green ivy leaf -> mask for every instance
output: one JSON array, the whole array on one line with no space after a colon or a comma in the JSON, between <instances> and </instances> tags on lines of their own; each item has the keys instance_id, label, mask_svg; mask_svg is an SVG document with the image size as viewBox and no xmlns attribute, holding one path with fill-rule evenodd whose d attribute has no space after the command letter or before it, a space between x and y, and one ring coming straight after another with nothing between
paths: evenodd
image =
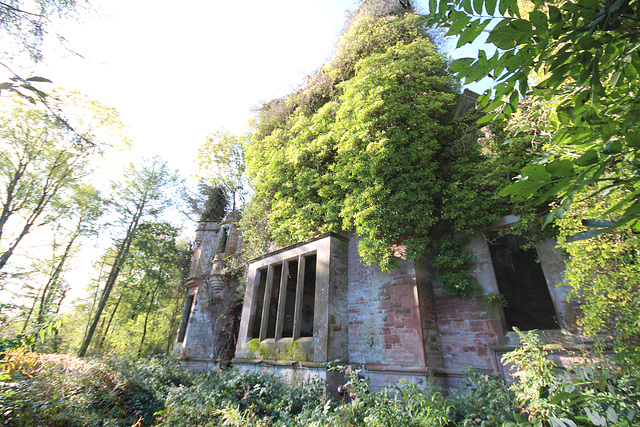
<instances>
[{"instance_id":1,"label":"green ivy leaf","mask_svg":"<svg viewBox=\"0 0 640 427\"><path fill-rule=\"evenodd\" d=\"M494 15L497 3L497 0L486 0L485 5L486 10L489 15Z\"/></svg>"},{"instance_id":2,"label":"green ivy leaf","mask_svg":"<svg viewBox=\"0 0 640 427\"><path fill-rule=\"evenodd\" d=\"M593 149L589 149L584 153L577 159L576 159L574 163L579 166L588 166L597 163L599 158L598 153Z\"/></svg>"},{"instance_id":3,"label":"green ivy leaf","mask_svg":"<svg viewBox=\"0 0 640 427\"><path fill-rule=\"evenodd\" d=\"M607 220L591 219L585 219L581 221L582 225L588 228L609 228L614 226L615 222Z\"/></svg>"},{"instance_id":4,"label":"green ivy leaf","mask_svg":"<svg viewBox=\"0 0 640 427\"><path fill-rule=\"evenodd\" d=\"M620 140L615 140L613 141L612 141L605 147L604 154L617 154L621 152L622 150L622 144Z\"/></svg>"},{"instance_id":5,"label":"green ivy leaf","mask_svg":"<svg viewBox=\"0 0 640 427\"><path fill-rule=\"evenodd\" d=\"M615 88L617 85L619 80L623 73L623 69L620 69L613 73L613 74L609 82L612 87Z\"/></svg>"},{"instance_id":6,"label":"green ivy leaf","mask_svg":"<svg viewBox=\"0 0 640 427\"><path fill-rule=\"evenodd\" d=\"M435 14L437 11L438 0L429 0L429 11L431 14Z\"/></svg>"},{"instance_id":7,"label":"green ivy leaf","mask_svg":"<svg viewBox=\"0 0 640 427\"><path fill-rule=\"evenodd\" d=\"M625 140L627 145L634 148L639 148L640 146L640 132L630 132L625 135Z\"/></svg>"},{"instance_id":8,"label":"green ivy leaf","mask_svg":"<svg viewBox=\"0 0 640 427\"><path fill-rule=\"evenodd\" d=\"M551 416L550 415L549 419L553 427L577 427L577 425L572 420L564 418L559 418Z\"/></svg>"},{"instance_id":9,"label":"green ivy leaf","mask_svg":"<svg viewBox=\"0 0 640 427\"><path fill-rule=\"evenodd\" d=\"M468 14L473 14L473 12L471 0L462 0L460 4L464 11Z\"/></svg>"},{"instance_id":10,"label":"green ivy leaf","mask_svg":"<svg viewBox=\"0 0 640 427\"><path fill-rule=\"evenodd\" d=\"M609 230L607 229L602 228L604 229L594 229L574 234L566 238L566 242L572 242L589 239L605 232ZM600 424L595 424L598 425Z\"/></svg>"},{"instance_id":11,"label":"green ivy leaf","mask_svg":"<svg viewBox=\"0 0 640 427\"><path fill-rule=\"evenodd\" d=\"M495 119L498 115L498 113L493 113L495 114L487 114L479 119L477 122L478 125L481 125L489 123L495 120Z\"/></svg>"},{"instance_id":12,"label":"green ivy leaf","mask_svg":"<svg viewBox=\"0 0 640 427\"><path fill-rule=\"evenodd\" d=\"M469 57L465 58L459 58L452 61L450 68L451 67L451 72L465 74L475 60L472 58L467 58Z\"/></svg>"},{"instance_id":13,"label":"green ivy leaf","mask_svg":"<svg viewBox=\"0 0 640 427\"><path fill-rule=\"evenodd\" d=\"M451 16L452 22L446 35L456 35L460 33L469 23L471 21L471 17L461 12L457 11L452 11Z\"/></svg>"},{"instance_id":14,"label":"green ivy leaf","mask_svg":"<svg viewBox=\"0 0 640 427\"><path fill-rule=\"evenodd\" d=\"M562 178L571 175L573 171L573 161L565 159L566 160L557 160L547 164L545 168L553 177L558 177Z\"/></svg>"},{"instance_id":15,"label":"green ivy leaf","mask_svg":"<svg viewBox=\"0 0 640 427\"><path fill-rule=\"evenodd\" d=\"M40 82L49 83L53 83L52 81L48 79L43 77L34 76L26 79L26 81L31 82Z\"/></svg>"},{"instance_id":16,"label":"green ivy leaf","mask_svg":"<svg viewBox=\"0 0 640 427\"><path fill-rule=\"evenodd\" d=\"M536 182L526 179L524 180L518 181L508 186L499 192L499 196L513 196L517 200L523 200L529 198L545 185L545 183Z\"/></svg>"},{"instance_id":17,"label":"green ivy leaf","mask_svg":"<svg viewBox=\"0 0 640 427\"><path fill-rule=\"evenodd\" d=\"M551 178L551 174L546 170L545 166L541 165L529 165L524 167L521 171L522 176L528 177L531 181L540 182L548 182Z\"/></svg>"},{"instance_id":18,"label":"green ivy leaf","mask_svg":"<svg viewBox=\"0 0 640 427\"><path fill-rule=\"evenodd\" d=\"M489 23L491 21L489 20L482 21L478 19L470 22L462 32L458 41L457 46L458 48L468 43L473 42Z\"/></svg>"},{"instance_id":19,"label":"green ivy leaf","mask_svg":"<svg viewBox=\"0 0 640 427\"><path fill-rule=\"evenodd\" d=\"M491 32L487 39L487 43L492 43L500 49L506 50L511 49L515 47L517 43L517 31L507 25L507 21L505 20L497 24Z\"/></svg>"},{"instance_id":20,"label":"green ivy leaf","mask_svg":"<svg viewBox=\"0 0 640 427\"><path fill-rule=\"evenodd\" d=\"M594 425L599 426L606 426L607 422L606 417L593 410L589 408L585 408L585 412L586 412L589 419ZM570 240L573 241L575 240Z\"/></svg>"},{"instance_id":21,"label":"green ivy leaf","mask_svg":"<svg viewBox=\"0 0 640 427\"><path fill-rule=\"evenodd\" d=\"M484 0L473 0L473 6L476 13L480 15L483 13Z\"/></svg>"}]
</instances>

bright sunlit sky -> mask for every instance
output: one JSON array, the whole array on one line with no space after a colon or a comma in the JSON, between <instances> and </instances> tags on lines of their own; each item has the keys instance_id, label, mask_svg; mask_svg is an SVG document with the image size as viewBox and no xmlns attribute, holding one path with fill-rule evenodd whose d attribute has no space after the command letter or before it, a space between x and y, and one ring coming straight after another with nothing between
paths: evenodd
<instances>
[{"instance_id":1,"label":"bright sunlit sky","mask_svg":"<svg viewBox=\"0 0 640 427\"><path fill-rule=\"evenodd\" d=\"M285 95L297 87L307 75L312 74L329 59L344 22L345 12L354 6L353 0L247 0L240 2L214 0L170 2L165 0L93 0L91 6L96 11L81 13L80 22L66 21L56 23L56 31L68 40L66 46L81 57L63 49L57 41L48 43L44 53L45 61L34 69L34 73L52 79L55 85L79 91L118 110L139 155L160 155L186 177L194 170L197 151L208 134L223 128L235 133L241 133L252 115L251 110L265 101Z\"/></svg>"},{"instance_id":2,"label":"bright sunlit sky","mask_svg":"<svg viewBox=\"0 0 640 427\"><path fill-rule=\"evenodd\" d=\"M53 80L56 85L78 90L118 110L138 151L146 155L159 154L186 175L192 170L198 147L211 132L224 128L237 134L243 131L254 107L265 101L287 94L323 64L330 55L343 24L345 11L351 6L351 0L204 1L184 0L180 2L141 0L93 0L93 6L97 11L89 16L84 14L80 23L66 22L57 28L69 41L69 46L85 58L80 58L60 48L45 52L46 67L39 67L36 72Z\"/></svg>"}]
</instances>

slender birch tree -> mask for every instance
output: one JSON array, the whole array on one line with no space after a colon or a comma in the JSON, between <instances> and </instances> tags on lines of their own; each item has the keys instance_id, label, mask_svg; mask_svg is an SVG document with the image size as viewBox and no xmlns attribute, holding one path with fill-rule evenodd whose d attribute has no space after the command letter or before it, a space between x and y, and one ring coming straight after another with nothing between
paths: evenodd
<instances>
[{"instance_id":1,"label":"slender birch tree","mask_svg":"<svg viewBox=\"0 0 640 427\"><path fill-rule=\"evenodd\" d=\"M110 203L114 213L118 218L118 226L120 233L115 242L116 250L97 308L78 353L80 357L85 356L113 289L117 282L120 273L125 263L138 228L145 218L158 216L170 203L167 193L168 187L177 180L176 174L170 171L165 163L158 158L152 158L140 167L130 165L125 172L125 179L113 185L113 197Z\"/></svg>"}]
</instances>

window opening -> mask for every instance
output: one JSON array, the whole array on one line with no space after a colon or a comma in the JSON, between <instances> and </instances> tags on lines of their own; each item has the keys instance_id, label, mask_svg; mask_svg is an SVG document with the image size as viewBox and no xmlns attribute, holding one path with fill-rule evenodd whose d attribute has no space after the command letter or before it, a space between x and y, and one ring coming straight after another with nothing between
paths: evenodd
<instances>
[{"instance_id":1,"label":"window opening","mask_svg":"<svg viewBox=\"0 0 640 427\"><path fill-rule=\"evenodd\" d=\"M503 309L508 329L515 327L521 330L544 329L559 329L555 310L542 268L538 261L536 249L521 249L527 243L522 237L514 235L499 236L493 233L490 237L489 247L499 290L508 304Z\"/></svg>"},{"instance_id":2,"label":"window opening","mask_svg":"<svg viewBox=\"0 0 640 427\"><path fill-rule=\"evenodd\" d=\"M270 292L267 321L267 328L265 338L275 338L277 317L279 302L280 286L282 275L282 265L281 264L272 267L273 271L272 279L270 288Z\"/></svg>"},{"instance_id":3,"label":"window opening","mask_svg":"<svg viewBox=\"0 0 640 427\"><path fill-rule=\"evenodd\" d=\"M188 326L193 305L194 299L194 294L187 296L184 308L185 312L183 312L183 316L184 322L181 324L178 336L178 342L183 344L186 334L186 330Z\"/></svg>"},{"instance_id":4,"label":"window opening","mask_svg":"<svg viewBox=\"0 0 640 427\"><path fill-rule=\"evenodd\" d=\"M222 227L220 231L221 234L217 250L217 253L226 253L226 248L228 237L228 227Z\"/></svg>"},{"instance_id":5,"label":"window opening","mask_svg":"<svg viewBox=\"0 0 640 427\"><path fill-rule=\"evenodd\" d=\"M283 324L282 337L293 337L294 333L295 306L296 304L296 294L298 271L298 260L288 262L287 269L288 270L286 284L286 290L284 298Z\"/></svg>"},{"instance_id":6,"label":"window opening","mask_svg":"<svg viewBox=\"0 0 640 427\"><path fill-rule=\"evenodd\" d=\"M253 325L251 331L251 338L259 338L262 321L262 317L264 301L267 279L267 269L258 270L258 287L257 291L255 295L256 301L255 310L253 316Z\"/></svg>"},{"instance_id":7,"label":"window opening","mask_svg":"<svg viewBox=\"0 0 640 427\"><path fill-rule=\"evenodd\" d=\"M304 258L304 274L300 321L300 337L313 337L314 310L315 300L316 276L316 255L312 255Z\"/></svg>"}]
</instances>

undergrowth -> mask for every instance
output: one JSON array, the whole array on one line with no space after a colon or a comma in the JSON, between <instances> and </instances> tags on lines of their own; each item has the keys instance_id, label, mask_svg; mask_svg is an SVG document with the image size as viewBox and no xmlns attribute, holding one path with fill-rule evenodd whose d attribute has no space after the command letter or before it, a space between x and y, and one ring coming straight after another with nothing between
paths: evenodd
<instances>
[{"instance_id":1,"label":"undergrowth","mask_svg":"<svg viewBox=\"0 0 640 427\"><path fill-rule=\"evenodd\" d=\"M166 356L135 360L127 359L81 359L64 355L39 355L21 347L8 352L0 362L0 426L303 426L307 427L388 426L542 426L564 427L585 426L640 426L640 380L637 375L623 374L616 366L594 361L570 368L559 367L550 360L548 352L535 333L520 333L524 345L503 357L517 381L510 384L477 370L466 372L466 390L446 395L436 387L404 382L378 392L370 391L366 374L352 373L345 386L355 397L348 402L334 398L321 381L301 381L289 383L274 375L240 372L234 369L214 370L198 373L185 371L178 362Z\"/></svg>"}]
</instances>

